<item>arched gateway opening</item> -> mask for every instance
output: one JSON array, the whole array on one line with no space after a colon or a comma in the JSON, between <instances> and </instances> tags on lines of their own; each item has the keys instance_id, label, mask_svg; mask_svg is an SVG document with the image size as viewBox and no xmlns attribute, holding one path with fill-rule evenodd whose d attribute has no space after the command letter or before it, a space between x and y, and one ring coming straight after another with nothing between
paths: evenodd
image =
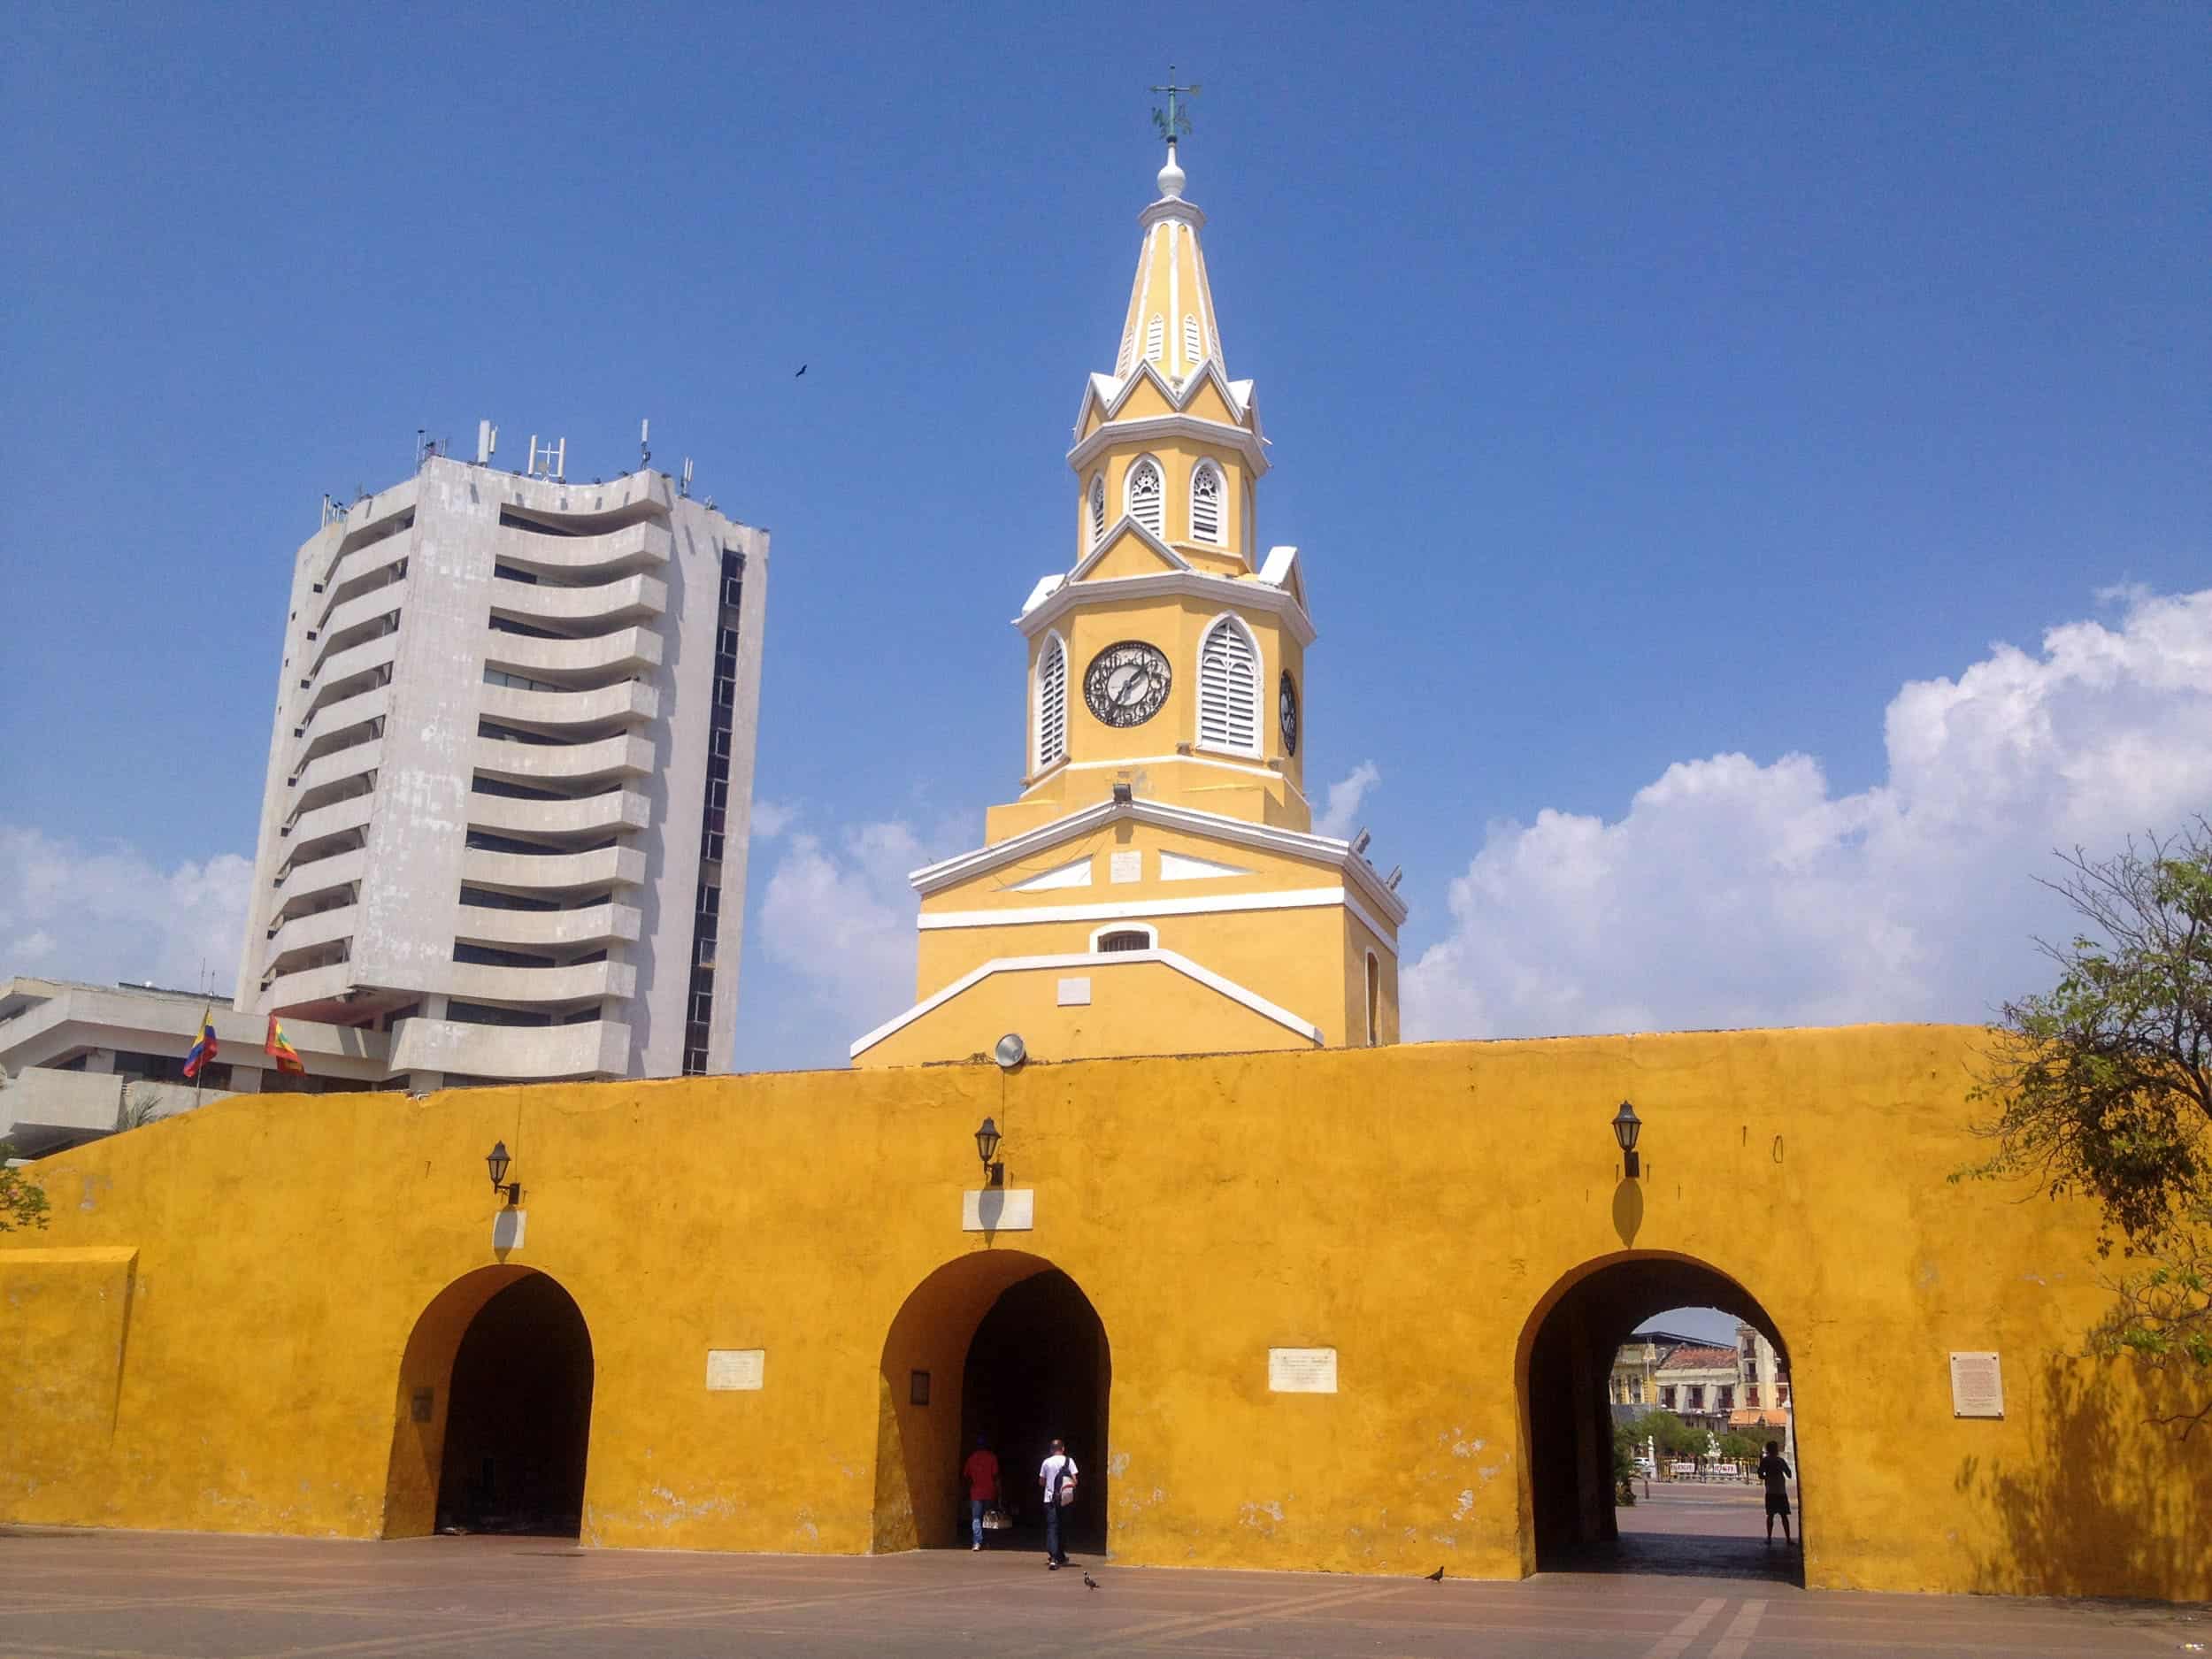
<instances>
[{"instance_id":1,"label":"arched gateway opening","mask_svg":"<svg viewBox=\"0 0 2212 1659\"><path fill-rule=\"evenodd\" d=\"M1631 1252L1591 1261L1562 1279L1532 1314L1523 1332L1517 1359L1524 1440L1523 1532L1525 1566L1533 1571L1591 1570L1764 1577L1802 1584L1802 1550L1763 1540L1763 1492L1740 1460L1706 1454L1733 1435L1739 1443L1778 1440L1795 1467L1787 1347L1773 1318L1741 1283L1708 1264L1681 1255ZM1684 1309L1718 1310L1748 1328L1743 1344L1714 1342L1687 1356L1696 1368L1672 1371L1644 1351L1662 1347L1634 1334L1656 1315ZM1653 1412L1675 1419L1678 1408L1696 1444L1675 1459L1664 1455L1631 1477L1638 1504L1622 1503L1617 1482L1617 1433L1631 1464ZM1668 1375L1702 1377L1709 1369L1736 1382L1664 1383ZM1798 1483L1791 1483L1792 1530L1802 1538Z\"/></svg>"},{"instance_id":2,"label":"arched gateway opening","mask_svg":"<svg viewBox=\"0 0 2212 1659\"><path fill-rule=\"evenodd\" d=\"M415 1324L402 1362L387 1497L386 1537L415 1536L442 1529L573 1537L580 1532L594 1371L590 1335L576 1302L554 1279L532 1270L500 1265L466 1273L434 1298Z\"/></svg>"},{"instance_id":3,"label":"arched gateway opening","mask_svg":"<svg viewBox=\"0 0 2212 1659\"><path fill-rule=\"evenodd\" d=\"M1110 1347L1101 1318L1075 1281L1042 1257L996 1249L977 1252L938 1269L912 1291L893 1321L881 1356L873 1547L877 1552L967 1545L969 1509L960 1469L979 1435L987 1436L1000 1461L1013 1529L989 1536L991 1547L1042 1547L1042 1512L1036 1475L1051 1438L1063 1438L1081 1471L1077 1502L1063 1512L1063 1548L1103 1555L1106 1546Z\"/></svg>"}]
</instances>

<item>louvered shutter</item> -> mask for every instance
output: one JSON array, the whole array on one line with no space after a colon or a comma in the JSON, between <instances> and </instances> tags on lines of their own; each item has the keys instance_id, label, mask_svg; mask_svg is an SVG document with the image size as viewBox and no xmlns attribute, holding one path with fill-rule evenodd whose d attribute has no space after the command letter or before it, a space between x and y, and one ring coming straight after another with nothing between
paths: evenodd
<instances>
[{"instance_id":1,"label":"louvered shutter","mask_svg":"<svg viewBox=\"0 0 2212 1659\"><path fill-rule=\"evenodd\" d=\"M1191 509L1192 539L1218 544L1221 540L1221 502L1222 482L1218 471L1210 465L1202 464L1193 473Z\"/></svg>"},{"instance_id":2,"label":"louvered shutter","mask_svg":"<svg viewBox=\"0 0 2212 1659\"><path fill-rule=\"evenodd\" d=\"M1160 313L1154 313L1148 324L1145 355L1148 360L1157 364L1163 359L1164 342L1164 318Z\"/></svg>"},{"instance_id":3,"label":"louvered shutter","mask_svg":"<svg viewBox=\"0 0 2212 1659\"><path fill-rule=\"evenodd\" d=\"M1164 517L1164 488L1161 472L1156 462L1147 459L1139 463L1131 472L1127 488L1127 509L1129 515L1156 536L1163 534Z\"/></svg>"},{"instance_id":4,"label":"louvered shutter","mask_svg":"<svg viewBox=\"0 0 2212 1659\"><path fill-rule=\"evenodd\" d=\"M1225 618L1207 634L1201 652L1199 697L1199 741L1203 747L1249 754L1257 752L1258 716L1257 664L1252 643L1233 620Z\"/></svg>"},{"instance_id":5,"label":"louvered shutter","mask_svg":"<svg viewBox=\"0 0 2212 1659\"><path fill-rule=\"evenodd\" d=\"M1185 361L1190 367L1194 368L1203 360L1201 329L1198 320L1194 314L1187 313L1183 320Z\"/></svg>"},{"instance_id":6,"label":"louvered shutter","mask_svg":"<svg viewBox=\"0 0 2212 1659\"><path fill-rule=\"evenodd\" d=\"M1094 546L1102 534L1105 526L1106 496L1103 475L1094 475L1092 481L1089 497L1091 539Z\"/></svg>"},{"instance_id":7,"label":"louvered shutter","mask_svg":"<svg viewBox=\"0 0 2212 1659\"><path fill-rule=\"evenodd\" d=\"M1037 740L1036 769L1041 771L1066 753L1066 657L1063 645L1056 636L1050 639L1039 665L1037 701Z\"/></svg>"}]
</instances>

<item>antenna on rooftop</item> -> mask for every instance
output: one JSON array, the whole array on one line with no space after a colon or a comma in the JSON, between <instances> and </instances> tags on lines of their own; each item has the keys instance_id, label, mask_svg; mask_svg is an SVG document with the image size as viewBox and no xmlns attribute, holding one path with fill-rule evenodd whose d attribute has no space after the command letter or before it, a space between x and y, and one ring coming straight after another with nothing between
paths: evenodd
<instances>
[{"instance_id":1,"label":"antenna on rooftop","mask_svg":"<svg viewBox=\"0 0 2212 1659\"><path fill-rule=\"evenodd\" d=\"M692 457L687 457L683 459L680 479L680 495L688 498L694 473L694 465Z\"/></svg>"},{"instance_id":2,"label":"antenna on rooftop","mask_svg":"<svg viewBox=\"0 0 2212 1659\"><path fill-rule=\"evenodd\" d=\"M565 438L554 439L541 448L536 434L533 434L530 440L529 475L565 482Z\"/></svg>"},{"instance_id":3,"label":"antenna on rooftop","mask_svg":"<svg viewBox=\"0 0 2212 1659\"><path fill-rule=\"evenodd\" d=\"M641 450L641 471L649 467L650 457L649 442L649 419L641 419L641 423L640 445Z\"/></svg>"},{"instance_id":4,"label":"antenna on rooftop","mask_svg":"<svg viewBox=\"0 0 2212 1659\"><path fill-rule=\"evenodd\" d=\"M444 440L427 436L426 428L418 428L415 463L418 470L426 459L443 455L447 447Z\"/></svg>"},{"instance_id":5,"label":"antenna on rooftop","mask_svg":"<svg viewBox=\"0 0 2212 1659\"><path fill-rule=\"evenodd\" d=\"M487 465L495 450L497 439L497 426L488 419L480 419L477 446L476 463L480 465Z\"/></svg>"}]
</instances>

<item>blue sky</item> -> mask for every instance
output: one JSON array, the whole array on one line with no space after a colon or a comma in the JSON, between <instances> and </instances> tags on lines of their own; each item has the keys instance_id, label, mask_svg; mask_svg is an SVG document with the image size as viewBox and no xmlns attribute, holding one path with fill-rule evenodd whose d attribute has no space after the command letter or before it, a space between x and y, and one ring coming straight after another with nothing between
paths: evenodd
<instances>
[{"instance_id":1,"label":"blue sky","mask_svg":"<svg viewBox=\"0 0 2212 1659\"><path fill-rule=\"evenodd\" d=\"M250 855L288 567L320 496L403 476L417 432L565 434L572 477L622 471L649 415L657 459L696 457L700 492L774 533L764 699L739 1061L822 1066L911 993L905 864L972 841L1019 769L1020 597L1071 555L1067 428L1087 373L1109 367L1157 153L1147 114L1171 59L1205 87L1187 152L1233 374L1255 377L1274 449L1260 533L1302 548L1321 638L1309 666L1310 767L1408 873L1408 1020L1421 1036L1978 1015L2036 977L2026 933L2059 924L2031 879L2055 845L2102 845L2212 805L2212 488L2207 200L2212 22L2199 6L1520 7L837 8L72 8L27 4L1 24L12 242L0 410L17 485L4 537L14 614L0 663L0 971L180 979L235 957L239 855Z\"/></svg>"}]
</instances>

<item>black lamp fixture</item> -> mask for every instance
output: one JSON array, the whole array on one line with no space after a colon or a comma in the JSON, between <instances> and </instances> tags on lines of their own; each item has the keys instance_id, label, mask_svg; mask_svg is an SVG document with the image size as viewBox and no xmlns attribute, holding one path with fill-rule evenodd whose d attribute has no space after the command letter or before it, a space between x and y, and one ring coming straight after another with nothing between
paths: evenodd
<instances>
[{"instance_id":1,"label":"black lamp fixture","mask_svg":"<svg viewBox=\"0 0 2212 1659\"><path fill-rule=\"evenodd\" d=\"M985 1186L999 1187L1003 1185L1003 1164L996 1161L996 1153L1002 1138L993 1118L987 1116L975 1133L976 1146L983 1167Z\"/></svg>"},{"instance_id":2,"label":"black lamp fixture","mask_svg":"<svg viewBox=\"0 0 2212 1659\"><path fill-rule=\"evenodd\" d=\"M1624 1156L1624 1174L1628 1179L1638 1179L1641 1173L1637 1147L1641 1124L1631 1102L1624 1101L1611 1121L1612 1131Z\"/></svg>"},{"instance_id":3,"label":"black lamp fixture","mask_svg":"<svg viewBox=\"0 0 2212 1659\"><path fill-rule=\"evenodd\" d=\"M522 1194L520 1183L505 1181L511 1160L503 1141L496 1142L486 1159L492 1186L495 1193L503 1194L510 1207L518 1206Z\"/></svg>"}]
</instances>

